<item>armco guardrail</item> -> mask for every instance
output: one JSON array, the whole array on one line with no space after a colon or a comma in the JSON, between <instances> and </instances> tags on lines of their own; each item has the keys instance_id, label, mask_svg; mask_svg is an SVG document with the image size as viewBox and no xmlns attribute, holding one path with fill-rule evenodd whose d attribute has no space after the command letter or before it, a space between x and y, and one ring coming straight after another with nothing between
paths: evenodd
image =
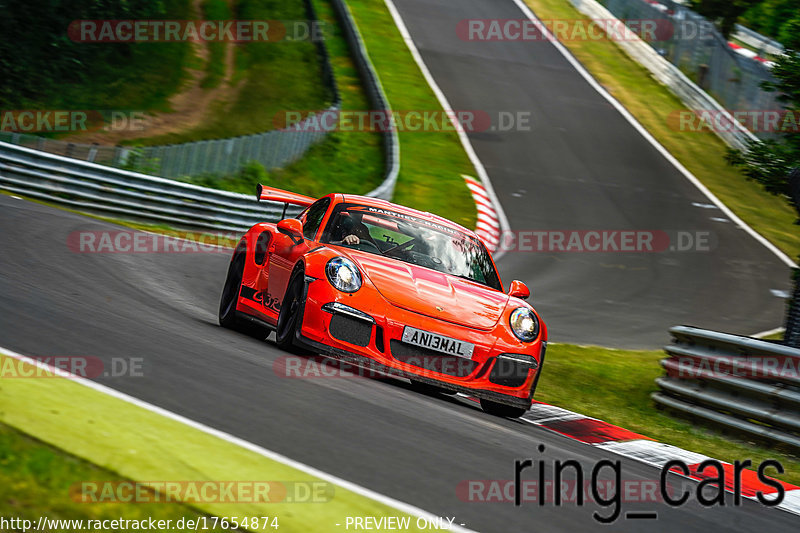
<instances>
[{"instance_id":1,"label":"armco guardrail","mask_svg":"<svg viewBox=\"0 0 800 533\"><path fill-rule=\"evenodd\" d=\"M777 55L784 52L784 48L782 44L761 34L739 24L735 24L735 29L734 38L755 49L760 53L768 55Z\"/></svg>"},{"instance_id":2,"label":"armco guardrail","mask_svg":"<svg viewBox=\"0 0 800 533\"><path fill-rule=\"evenodd\" d=\"M660 390L652 395L653 400L662 406L727 427L737 432L753 435L800 450L800 349L762 340L684 326L670 328L674 342L664 348L669 357L661 361L667 375L656 380Z\"/></svg>"},{"instance_id":3,"label":"armco guardrail","mask_svg":"<svg viewBox=\"0 0 800 533\"><path fill-rule=\"evenodd\" d=\"M724 123L734 125L729 128L715 128L715 132L729 146L739 149L747 149L749 141L758 141L757 137L734 119L730 112L685 75L680 69L668 61L646 42L634 35L615 41L630 57L643 66L660 82L666 85L690 110L703 110L714 113L718 117L724 117ZM595 0L570 0L576 9L598 23L603 27L603 21L618 20L608 9ZM752 109L767 109L767 107L756 107ZM656 17L663 18L663 14Z\"/></svg>"},{"instance_id":4,"label":"armco guardrail","mask_svg":"<svg viewBox=\"0 0 800 533\"><path fill-rule=\"evenodd\" d=\"M129 165L135 157L138 166L152 167L154 173L162 177L173 178L206 174L223 175L237 173L247 162L256 161L268 169L286 166L301 158L310 147L324 138L328 133L313 126L317 119L312 115L287 130L274 130L256 134L231 138L200 141L170 145L140 147L96 145L48 139L34 135L0 131L0 141L39 150L58 155L119 168ZM338 102L328 108L323 113L337 112L340 108ZM303 127L308 123L313 127Z\"/></svg>"},{"instance_id":5,"label":"armco guardrail","mask_svg":"<svg viewBox=\"0 0 800 533\"><path fill-rule=\"evenodd\" d=\"M168 224L174 227L206 230L214 232L240 232L261 221L279 220L284 204L256 203L255 196L212 189L152 176L117 169L0 142L0 188L27 196L68 206L76 209L113 217Z\"/></svg>"}]
</instances>

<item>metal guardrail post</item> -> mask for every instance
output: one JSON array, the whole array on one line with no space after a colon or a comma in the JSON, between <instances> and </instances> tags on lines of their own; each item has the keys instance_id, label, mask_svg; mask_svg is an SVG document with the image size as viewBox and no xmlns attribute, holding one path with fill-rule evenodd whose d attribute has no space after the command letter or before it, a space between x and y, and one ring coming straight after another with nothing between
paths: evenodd
<instances>
[{"instance_id":1,"label":"metal guardrail post","mask_svg":"<svg viewBox=\"0 0 800 533\"><path fill-rule=\"evenodd\" d=\"M788 304L787 317L784 335L784 344L796 348L800 348L800 269L793 269L794 281L794 288L793 295Z\"/></svg>"},{"instance_id":2,"label":"metal guardrail post","mask_svg":"<svg viewBox=\"0 0 800 533\"><path fill-rule=\"evenodd\" d=\"M788 304L787 315L784 337L784 343L795 348L800 348L800 268L793 269L794 287L793 295ZM789 195L794 205L799 216L800 216L800 167L795 167L788 176Z\"/></svg>"}]
</instances>

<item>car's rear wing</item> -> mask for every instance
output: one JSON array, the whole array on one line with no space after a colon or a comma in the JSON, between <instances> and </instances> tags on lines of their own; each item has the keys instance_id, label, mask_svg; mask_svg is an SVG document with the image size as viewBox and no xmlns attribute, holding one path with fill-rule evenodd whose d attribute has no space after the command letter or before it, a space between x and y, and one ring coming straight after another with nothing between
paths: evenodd
<instances>
[{"instance_id":1,"label":"car's rear wing","mask_svg":"<svg viewBox=\"0 0 800 533\"><path fill-rule=\"evenodd\" d=\"M316 199L300 194L265 186L257 184L257 201L270 201L284 203L283 213L281 217L283 219L286 213L286 209L290 204L305 207L309 206L316 201Z\"/></svg>"}]
</instances>

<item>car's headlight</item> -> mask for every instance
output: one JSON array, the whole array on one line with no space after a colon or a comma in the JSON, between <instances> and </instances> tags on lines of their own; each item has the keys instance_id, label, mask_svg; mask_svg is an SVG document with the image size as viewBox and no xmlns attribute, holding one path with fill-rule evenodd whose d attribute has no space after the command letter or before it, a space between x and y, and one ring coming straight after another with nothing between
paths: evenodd
<instances>
[{"instance_id":1,"label":"car's headlight","mask_svg":"<svg viewBox=\"0 0 800 533\"><path fill-rule=\"evenodd\" d=\"M350 260L344 257L337 257L328 261L326 268L326 275L331 284L340 291L350 293L355 292L360 289L362 282L362 277L356 265Z\"/></svg>"},{"instance_id":2,"label":"car's headlight","mask_svg":"<svg viewBox=\"0 0 800 533\"><path fill-rule=\"evenodd\" d=\"M509 321L511 328L516 337L525 342L531 342L537 337L539 330L539 323L537 318L533 311L526 307L518 307L510 314Z\"/></svg>"}]
</instances>

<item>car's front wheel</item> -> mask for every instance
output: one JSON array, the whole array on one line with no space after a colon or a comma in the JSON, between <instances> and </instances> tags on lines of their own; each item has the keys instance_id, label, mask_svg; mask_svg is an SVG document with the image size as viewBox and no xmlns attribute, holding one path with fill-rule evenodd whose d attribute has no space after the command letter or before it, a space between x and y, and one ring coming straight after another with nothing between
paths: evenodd
<instances>
[{"instance_id":1,"label":"car's front wheel","mask_svg":"<svg viewBox=\"0 0 800 533\"><path fill-rule=\"evenodd\" d=\"M506 404L484 399L480 399L481 408L487 413L496 416L512 418L519 418L528 410L524 408L511 406Z\"/></svg>"}]
</instances>

